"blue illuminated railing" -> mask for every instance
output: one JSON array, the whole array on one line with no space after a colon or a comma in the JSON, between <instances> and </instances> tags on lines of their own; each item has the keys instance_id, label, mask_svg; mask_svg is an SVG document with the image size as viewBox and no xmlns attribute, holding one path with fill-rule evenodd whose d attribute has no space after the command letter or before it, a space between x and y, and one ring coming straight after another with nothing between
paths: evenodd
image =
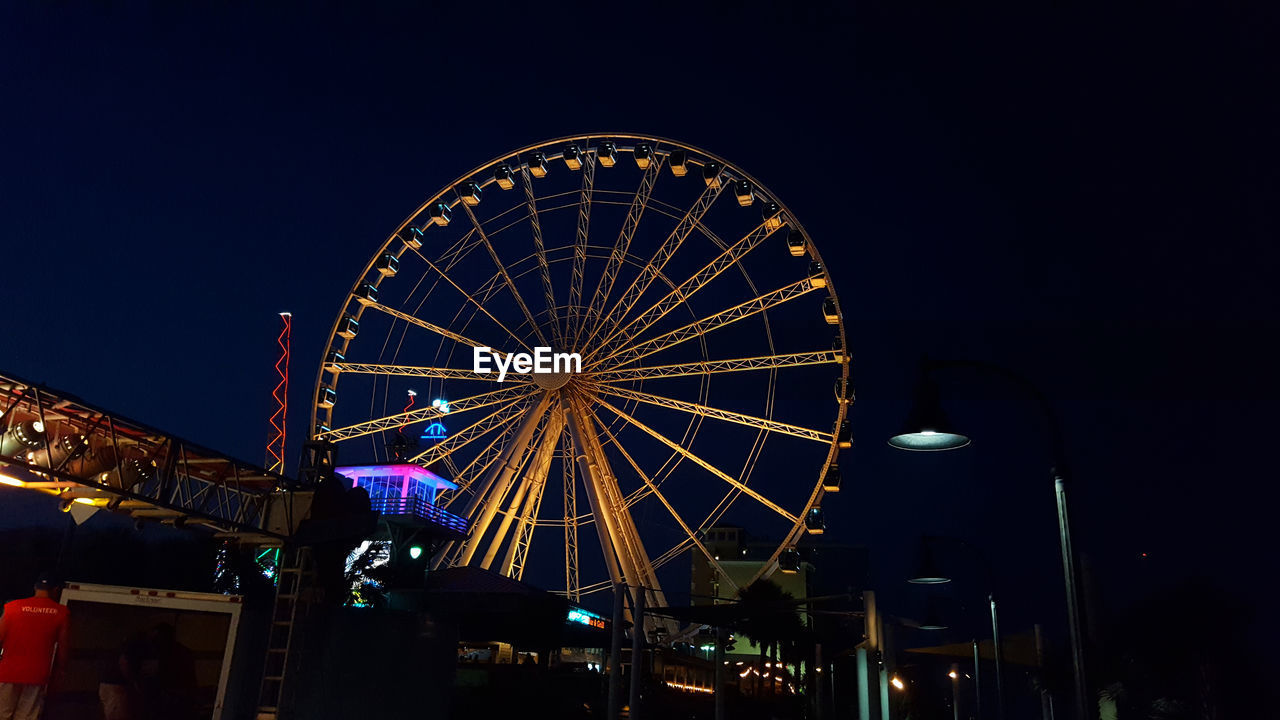
<instances>
[{"instance_id":1,"label":"blue illuminated railing","mask_svg":"<svg viewBox=\"0 0 1280 720\"><path fill-rule=\"evenodd\" d=\"M408 497L393 497L371 498L372 509L382 515L406 515L413 516L461 533L466 533L468 525L468 519L456 515L432 504L427 500L413 495Z\"/></svg>"}]
</instances>

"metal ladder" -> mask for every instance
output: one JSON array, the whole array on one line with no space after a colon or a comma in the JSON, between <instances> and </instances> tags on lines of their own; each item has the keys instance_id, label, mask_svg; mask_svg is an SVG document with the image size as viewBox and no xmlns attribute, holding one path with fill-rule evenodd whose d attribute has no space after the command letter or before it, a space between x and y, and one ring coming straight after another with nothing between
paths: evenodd
<instances>
[{"instance_id":1,"label":"metal ladder","mask_svg":"<svg viewBox=\"0 0 1280 720\"><path fill-rule=\"evenodd\" d=\"M285 679L296 672L299 656L294 650L296 622L300 605L306 605L314 581L315 573L310 546L284 548L278 572L277 592L273 609L256 715L256 720L282 720L292 716L293 696L292 680Z\"/></svg>"}]
</instances>

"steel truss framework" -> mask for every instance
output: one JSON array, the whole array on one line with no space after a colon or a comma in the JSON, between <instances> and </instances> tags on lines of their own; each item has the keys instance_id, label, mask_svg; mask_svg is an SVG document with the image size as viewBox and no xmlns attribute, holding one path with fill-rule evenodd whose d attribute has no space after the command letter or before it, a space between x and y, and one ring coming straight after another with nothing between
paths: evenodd
<instances>
[{"instance_id":1,"label":"steel truss framework","mask_svg":"<svg viewBox=\"0 0 1280 720\"><path fill-rule=\"evenodd\" d=\"M850 395L806 397L799 405L780 391L817 376L848 385L849 359L838 299L816 248L792 213L760 183L721 158L671 140L625 135L569 137L519 149L474 169L429 199L392 232L356 279L333 325L313 395L312 435L379 460L390 458L390 436L429 421L448 424L449 438L399 458L445 468L459 487L441 503L472 520L468 537L443 546L432 566L475 565L521 579L538 562L563 565L561 592L575 600L619 583L646 588L648 603L666 604L658 571L689 550L705 558L730 591L735 586L702 534L740 505L777 525L776 548L755 575L772 574L780 554L811 528L806 521L823 497L822 477L836 460ZM501 384L471 368L473 347L486 344L505 361L536 346L581 354L582 372L543 375L513 368ZM785 485L755 472L768 447L785 456L790 472ZM444 402L400 413L405 388ZM711 389L733 382L729 398Z\"/></svg>"},{"instance_id":2,"label":"steel truss framework","mask_svg":"<svg viewBox=\"0 0 1280 720\"><path fill-rule=\"evenodd\" d=\"M293 494L287 491L290 480L91 405L67 393L40 386L10 375L0 375L0 481L57 496L68 510L73 502L173 525L204 525L222 537L266 545L279 545L294 527Z\"/></svg>"}]
</instances>

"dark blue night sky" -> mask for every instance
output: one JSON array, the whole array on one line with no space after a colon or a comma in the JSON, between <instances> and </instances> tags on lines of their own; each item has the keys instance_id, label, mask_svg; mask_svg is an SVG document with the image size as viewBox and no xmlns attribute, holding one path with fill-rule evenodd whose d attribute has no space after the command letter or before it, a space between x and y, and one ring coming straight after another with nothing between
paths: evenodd
<instances>
[{"instance_id":1,"label":"dark blue night sky","mask_svg":"<svg viewBox=\"0 0 1280 720\"><path fill-rule=\"evenodd\" d=\"M1039 384L1064 419L1079 549L1090 557L1104 605L1111 608L1200 574L1268 609L1248 575L1268 560L1277 496L1267 423L1274 422L1278 174L1273 7L1213 14L1186 4L1145 12L916 10L840 3L657 3L628 9L540 4L449 4L430 10L383 2L379 9L287 3L194 3L7 3L0 17L0 367L246 459L260 461L267 432L277 311L294 312L293 405L305 408L326 333L352 280L380 241L429 195L479 163L521 145L579 132L626 131L678 138L735 161L783 197L820 246L840 295L855 360L855 448L847 462L845 491L826 502L830 539L870 547L874 582L898 615L919 612L905 582L920 532L959 535L984 548L997 568L1010 629L1064 623L1054 510L1043 429L1027 399L994 382L957 372L942 383L954 422L970 427L975 445L961 453L922 456L894 453L883 442L901 423L920 356L983 360L1014 368ZM56 512L4 491L0 524L11 526ZM294 451L306 420L293 414Z\"/></svg>"}]
</instances>

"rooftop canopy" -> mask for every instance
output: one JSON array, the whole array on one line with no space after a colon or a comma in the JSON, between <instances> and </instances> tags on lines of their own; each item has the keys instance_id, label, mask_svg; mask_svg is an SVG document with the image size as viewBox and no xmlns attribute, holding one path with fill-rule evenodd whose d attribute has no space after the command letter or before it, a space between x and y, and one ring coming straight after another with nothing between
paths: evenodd
<instances>
[{"instance_id":1,"label":"rooftop canopy","mask_svg":"<svg viewBox=\"0 0 1280 720\"><path fill-rule=\"evenodd\" d=\"M397 464L336 467L335 472L351 480L357 485L362 478L400 478L408 487L425 486L438 490L453 490L458 488L456 484L437 475L418 465L405 463L407 464Z\"/></svg>"}]
</instances>

